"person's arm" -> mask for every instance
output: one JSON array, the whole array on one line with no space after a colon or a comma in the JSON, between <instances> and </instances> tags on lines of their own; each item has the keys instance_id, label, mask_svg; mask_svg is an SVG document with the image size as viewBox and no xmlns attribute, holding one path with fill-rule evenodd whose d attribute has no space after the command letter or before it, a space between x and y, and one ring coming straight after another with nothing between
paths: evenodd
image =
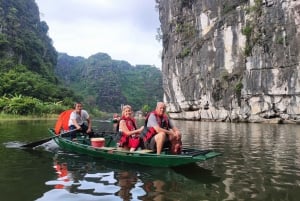
<instances>
[{"instance_id":1,"label":"person's arm","mask_svg":"<svg viewBox=\"0 0 300 201\"><path fill-rule=\"evenodd\" d=\"M150 114L147 125L147 127L153 127L157 133L162 132L166 133L168 135L174 135L174 132L171 130L169 130L161 128L159 124L157 123L156 118L154 114Z\"/></svg>"},{"instance_id":2,"label":"person's arm","mask_svg":"<svg viewBox=\"0 0 300 201\"><path fill-rule=\"evenodd\" d=\"M87 133L91 132L92 130L92 122L90 117L87 118L88 126Z\"/></svg>"},{"instance_id":3,"label":"person's arm","mask_svg":"<svg viewBox=\"0 0 300 201\"><path fill-rule=\"evenodd\" d=\"M181 138L181 134L180 131L173 123L170 119L168 119L169 123L169 126L172 131L173 131L174 135L174 138L175 136L178 140L179 139Z\"/></svg>"},{"instance_id":4,"label":"person's arm","mask_svg":"<svg viewBox=\"0 0 300 201\"><path fill-rule=\"evenodd\" d=\"M179 129L178 128L174 126L172 129L173 133L174 133L174 137L178 140L181 139L181 134Z\"/></svg>"},{"instance_id":5,"label":"person's arm","mask_svg":"<svg viewBox=\"0 0 300 201\"><path fill-rule=\"evenodd\" d=\"M85 113L81 115L84 115L88 125L88 129L87 129L86 133L90 133L92 130L92 123L91 118L87 111L86 110L82 110L83 113Z\"/></svg>"},{"instance_id":6,"label":"person's arm","mask_svg":"<svg viewBox=\"0 0 300 201\"><path fill-rule=\"evenodd\" d=\"M129 136L134 134L138 134L143 130L143 126L138 129L131 131L130 132L128 128L127 128L125 120L121 120L119 125L119 129L122 130L122 131L124 134Z\"/></svg>"},{"instance_id":7,"label":"person's arm","mask_svg":"<svg viewBox=\"0 0 300 201\"><path fill-rule=\"evenodd\" d=\"M70 118L73 126L74 125L78 131L79 130L81 129L81 128L78 123L76 119L76 112L75 111L71 113Z\"/></svg>"},{"instance_id":8,"label":"person's arm","mask_svg":"<svg viewBox=\"0 0 300 201\"><path fill-rule=\"evenodd\" d=\"M171 123L169 119L170 129L168 130L160 127L157 122L156 119L155 115L151 114L149 117L148 122L150 124L146 124L149 126L147 127L153 127L156 131L157 133L162 132L164 132L165 133L171 137L175 137L180 140L181 136L179 129L172 124L172 121Z\"/></svg>"},{"instance_id":9,"label":"person's arm","mask_svg":"<svg viewBox=\"0 0 300 201\"><path fill-rule=\"evenodd\" d=\"M76 119L72 119L73 125L77 128L75 129L80 130L81 128L81 126L77 123Z\"/></svg>"}]
</instances>

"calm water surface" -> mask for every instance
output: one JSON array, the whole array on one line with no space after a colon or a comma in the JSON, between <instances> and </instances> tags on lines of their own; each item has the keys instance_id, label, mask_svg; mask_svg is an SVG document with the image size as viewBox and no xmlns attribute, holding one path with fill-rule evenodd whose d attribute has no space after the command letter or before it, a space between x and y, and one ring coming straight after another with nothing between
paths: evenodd
<instances>
[{"instance_id":1,"label":"calm water surface","mask_svg":"<svg viewBox=\"0 0 300 201\"><path fill-rule=\"evenodd\" d=\"M0 126L0 184L1 200L6 201L72 201L127 200L184 201L219 200L299 200L300 194L300 125L246 124L236 124L209 122L175 121L175 123L182 131L184 145L203 149L213 149L223 154L222 156L202 163L175 169L165 168L154 168L132 165L87 157L65 152L59 150L52 141L34 150L25 150L17 147L23 143L37 140L48 137L47 128L53 127L55 121L1 121ZM96 121L92 124L100 130L112 130L112 124Z\"/></svg>"}]
</instances>

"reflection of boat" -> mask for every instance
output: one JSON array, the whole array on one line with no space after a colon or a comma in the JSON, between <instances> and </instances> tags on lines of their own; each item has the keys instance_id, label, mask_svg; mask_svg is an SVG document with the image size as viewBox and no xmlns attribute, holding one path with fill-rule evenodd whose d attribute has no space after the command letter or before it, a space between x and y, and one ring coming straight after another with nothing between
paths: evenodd
<instances>
[{"instance_id":1,"label":"reflection of boat","mask_svg":"<svg viewBox=\"0 0 300 201\"><path fill-rule=\"evenodd\" d=\"M44 183L48 186L53 186L53 189L47 192L40 198L36 201L63 200L87 200L199 200L191 198L204 196L207 185L205 184L220 182L212 174L212 172L200 167L195 164L191 166L177 169L183 169L188 168L188 171L195 171L186 174L194 175L195 178L189 178L184 175L180 174L172 168L159 168L122 163L116 161L96 159L79 155L75 155L62 151L56 154L54 158L55 172L58 172L56 164L66 165L68 172L68 177L69 181L63 181L59 174L57 179L52 179ZM56 188L58 184L64 185L63 189ZM189 192L188 198L186 194L177 192ZM202 177L206 172L205 181ZM197 177L198 173L202 176ZM181 171L188 172L183 170Z\"/></svg>"},{"instance_id":2,"label":"reflection of boat","mask_svg":"<svg viewBox=\"0 0 300 201\"><path fill-rule=\"evenodd\" d=\"M149 150L140 150L132 152L127 151L116 147L116 143L112 140L115 134L110 135L106 134L104 135L105 139L105 146L101 147L94 147L90 145L90 140L83 136L77 133L77 137L75 141L73 141L68 137L57 136L53 129L49 129L49 131L56 143L62 148L77 153L89 155L95 157L103 158L107 159L120 161L124 162L149 166L164 167L172 167L204 161L215 157L221 154L210 150L201 150L189 148L183 148L182 153L177 155L168 154L168 150L165 150L162 154L158 155L154 153Z\"/></svg>"},{"instance_id":3,"label":"reflection of boat","mask_svg":"<svg viewBox=\"0 0 300 201\"><path fill-rule=\"evenodd\" d=\"M212 170L206 169L202 167L201 167L194 163L195 164L190 164L183 166L178 167L174 167L173 170L177 173L182 175L189 179L203 183L214 183L219 181L221 179L219 178L220 177L214 176L213 177Z\"/></svg>"}]
</instances>

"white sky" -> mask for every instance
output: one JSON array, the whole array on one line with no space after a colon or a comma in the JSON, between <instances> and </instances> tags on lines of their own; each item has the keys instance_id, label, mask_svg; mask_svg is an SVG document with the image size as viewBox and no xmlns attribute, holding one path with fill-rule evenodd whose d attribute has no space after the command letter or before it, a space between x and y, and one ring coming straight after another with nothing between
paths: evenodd
<instances>
[{"instance_id":1,"label":"white sky","mask_svg":"<svg viewBox=\"0 0 300 201\"><path fill-rule=\"evenodd\" d=\"M58 52L66 53L71 56L82 56L86 58L92 55L100 52L109 54L115 60L123 60L127 61L132 65L142 64L151 65L161 68L161 43L156 40L157 30L160 25L158 12L155 8L155 0L35 0L39 8L41 20L45 21L49 25L49 30L48 34L53 41L54 46Z\"/></svg>"}]
</instances>

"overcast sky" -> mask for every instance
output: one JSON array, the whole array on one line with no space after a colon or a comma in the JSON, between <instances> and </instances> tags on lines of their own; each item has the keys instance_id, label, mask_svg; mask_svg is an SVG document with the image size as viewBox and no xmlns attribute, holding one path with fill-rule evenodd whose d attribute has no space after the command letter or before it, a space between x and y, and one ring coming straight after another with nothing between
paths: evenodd
<instances>
[{"instance_id":1,"label":"overcast sky","mask_svg":"<svg viewBox=\"0 0 300 201\"><path fill-rule=\"evenodd\" d=\"M157 30L160 25L158 12L155 8L155 0L35 0L39 8L41 20L46 21L49 27L49 36L53 39L53 44L57 51L66 53L71 56L82 56L86 58L96 53L100 52L109 54L115 60L123 60L127 61L132 65L143 64L154 65L161 68L161 43L156 40Z\"/></svg>"}]
</instances>

